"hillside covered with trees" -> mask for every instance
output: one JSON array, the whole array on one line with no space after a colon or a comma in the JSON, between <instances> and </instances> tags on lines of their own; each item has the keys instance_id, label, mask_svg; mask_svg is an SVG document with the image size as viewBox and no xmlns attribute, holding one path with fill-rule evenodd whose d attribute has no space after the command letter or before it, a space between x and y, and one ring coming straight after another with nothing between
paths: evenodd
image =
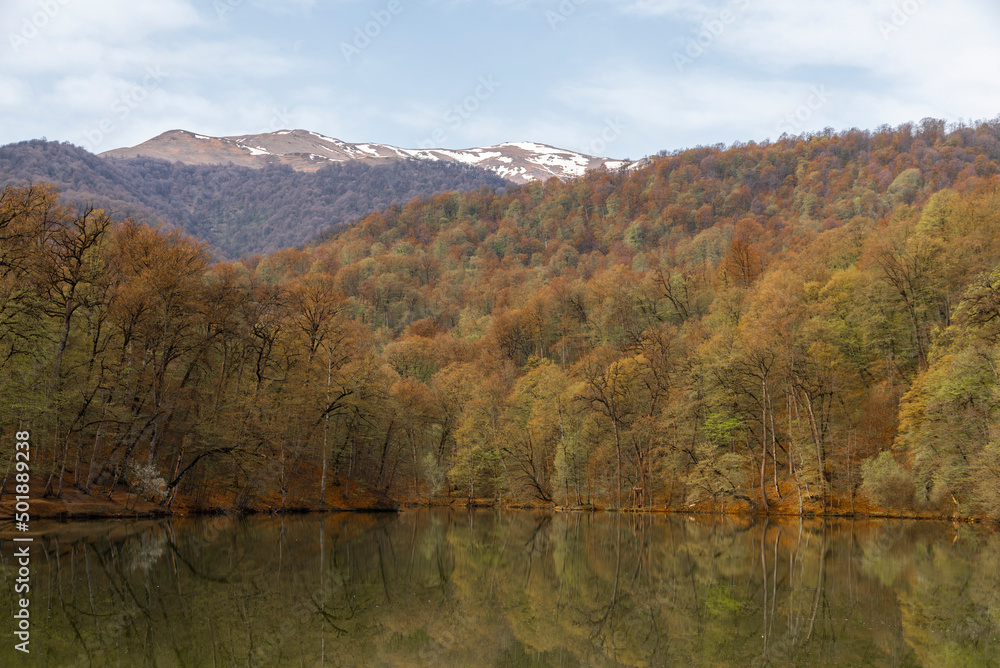
<instances>
[{"instance_id":1,"label":"hillside covered with trees","mask_svg":"<svg viewBox=\"0 0 1000 668\"><path fill-rule=\"evenodd\" d=\"M134 217L150 224L159 223L184 230L187 234L206 242L214 259L230 260L304 244L332 226L344 224L391 205L440 192L473 190L485 186L502 191L508 182L491 172L466 165L410 160L374 165L358 162L331 165L310 173L297 172L285 165L258 169L229 165L187 165L142 157L122 159L101 158L71 144L34 140L0 147L0 186L46 183L56 185L68 201L102 208L121 217Z\"/></svg>"},{"instance_id":2,"label":"hillside covered with trees","mask_svg":"<svg viewBox=\"0 0 1000 668\"><path fill-rule=\"evenodd\" d=\"M579 180L439 195L384 209L310 247L278 251L261 259L212 264L202 246L182 236L63 207L47 188L8 188L0 202L0 377L5 425L31 424L49 493L126 481L169 504L179 490L247 507L264 496L287 506L313 504L355 484L401 499L462 498L565 505L735 509L792 513L897 510L1000 517L1000 443L996 417L1000 352L1000 120L955 128L929 119L917 124L783 139L774 143L705 147L663 155L633 173L592 173Z\"/></svg>"}]
</instances>

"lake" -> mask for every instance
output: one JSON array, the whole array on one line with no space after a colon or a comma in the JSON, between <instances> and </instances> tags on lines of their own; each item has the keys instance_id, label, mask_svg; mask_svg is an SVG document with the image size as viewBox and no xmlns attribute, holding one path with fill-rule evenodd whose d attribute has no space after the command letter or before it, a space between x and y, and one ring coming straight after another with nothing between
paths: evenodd
<instances>
[{"instance_id":1,"label":"lake","mask_svg":"<svg viewBox=\"0 0 1000 668\"><path fill-rule=\"evenodd\" d=\"M923 521L758 520L702 516L474 511L412 510L398 514L344 514L238 518L222 517L59 525L32 544L30 656L14 651L14 543L1 541L0 628L4 628L0 665L101 666L971 666L1000 665L1000 535L982 527Z\"/></svg>"}]
</instances>

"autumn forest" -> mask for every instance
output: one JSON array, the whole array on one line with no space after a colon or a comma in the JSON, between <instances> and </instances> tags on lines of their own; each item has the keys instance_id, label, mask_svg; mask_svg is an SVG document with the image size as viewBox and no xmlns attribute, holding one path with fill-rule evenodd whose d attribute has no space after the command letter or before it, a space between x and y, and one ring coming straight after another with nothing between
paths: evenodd
<instances>
[{"instance_id":1,"label":"autumn forest","mask_svg":"<svg viewBox=\"0 0 1000 668\"><path fill-rule=\"evenodd\" d=\"M1000 120L953 127L929 118L919 123L663 153L631 171L591 172L578 179L438 195L376 212L303 247L221 264L193 237L69 201L42 183L6 187L0 195L0 373L3 491L12 493L13 430L31 427L40 495L59 497L74 489L99 497L122 489L168 508L285 509L331 507L364 496L369 504L435 503L832 514L913 513L1000 519Z\"/></svg>"}]
</instances>

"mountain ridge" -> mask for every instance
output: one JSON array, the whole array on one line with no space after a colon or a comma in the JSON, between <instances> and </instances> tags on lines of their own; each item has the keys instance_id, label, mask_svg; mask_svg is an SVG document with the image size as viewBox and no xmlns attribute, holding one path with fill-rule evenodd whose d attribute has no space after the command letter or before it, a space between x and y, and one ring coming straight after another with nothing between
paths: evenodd
<instances>
[{"instance_id":1,"label":"mountain ridge","mask_svg":"<svg viewBox=\"0 0 1000 668\"><path fill-rule=\"evenodd\" d=\"M555 177L564 180L584 175L589 170L615 170L637 164L633 161L596 157L536 142L505 142L492 146L463 149L426 148L410 149L375 142L351 143L308 130L296 129L257 134L214 137L176 128L134 146L110 150L98 155L107 158L132 158L142 156L195 165L212 164L232 164L254 168L277 164L287 164L297 171L315 171L326 165L358 161L368 163L378 163L411 159L430 162L454 162L486 169L512 182L521 184Z\"/></svg>"}]
</instances>

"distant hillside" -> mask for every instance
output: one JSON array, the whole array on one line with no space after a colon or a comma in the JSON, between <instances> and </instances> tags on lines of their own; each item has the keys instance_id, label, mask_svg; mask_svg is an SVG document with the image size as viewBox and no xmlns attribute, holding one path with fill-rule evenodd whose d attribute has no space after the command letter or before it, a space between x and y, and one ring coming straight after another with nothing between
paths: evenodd
<instances>
[{"instance_id":1,"label":"distant hillside","mask_svg":"<svg viewBox=\"0 0 1000 668\"><path fill-rule=\"evenodd\" d=\"M507 142L494 146L457 150L437 148L406 149L379 143L350 143L305 130L283 130L264 134L223 137L210 137L183 130L171 130L133 147L116 149L102 153L102 157L127 158L143 156L196 165L211 164L231 164L256 168L277 165L287 165L299 171L315 171L327 165L357 162L376 164L413 159L422 161L465 164L483 168L515 183L526 183L555 177L564 180L581 176L588 170L616 170L636 163L592 156L533 142Z\"/></svg>"},{"instance_id":2,"label":"distant hillside","mask_svg":"<svg viewBox=\"0 0 1000 668\"><path fill-rule=\"evenodd\" d=\"M66 201L87 202L112 210L117 217L131 216L178 226L195 237L209 243L217 259L231 259L303 244L333 225L353 220L388 206L440 192L474 190L483 187L502 190L509 183L495 174L473 167L454 163L402 160L373 164L358 162L331 164L308 174L280 164L259 169L230 165L186 165L153 158L105 159L69 144L34 140L0 147L0 186L28 181L52 183L59 186Z\"/></svg>"}]
</instances>

